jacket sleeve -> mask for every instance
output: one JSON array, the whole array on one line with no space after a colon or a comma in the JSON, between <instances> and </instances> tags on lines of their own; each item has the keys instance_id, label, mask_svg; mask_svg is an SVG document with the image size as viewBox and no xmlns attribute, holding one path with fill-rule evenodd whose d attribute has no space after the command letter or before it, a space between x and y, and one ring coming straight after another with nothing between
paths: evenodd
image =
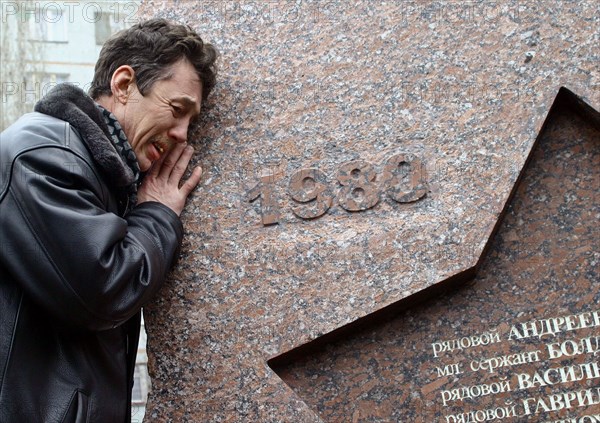
<instances>
[{"instance_id":1,"label":"jacket sleeve","mask_svg":"<svg viewBox=\"0 0 600 423\"><path fill-rule=\"evenodd\" d=\"M109 194L90 164L71 150L53 147L36 149L22 154L13 162L9 190L0 204L0 223L2 230L2 259L11 276L36 303L67 325L93 330L102 330L116 327L132 317L159 289L178 252L183 233L182 225L177 215L167 207L157 202L140 203L124 219L106 210Z\"/></svg>"}]
</instances>

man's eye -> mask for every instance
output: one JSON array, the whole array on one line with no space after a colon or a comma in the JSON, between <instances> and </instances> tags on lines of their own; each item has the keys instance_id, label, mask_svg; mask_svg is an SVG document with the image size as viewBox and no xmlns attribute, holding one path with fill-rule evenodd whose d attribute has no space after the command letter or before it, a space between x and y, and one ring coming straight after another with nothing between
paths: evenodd
<instances>
[{"instance_id":1,"label":"man's eye","mask_svg":"<svg viewBox=\"0 0 600 423\"><path fill-rule=\"evenodd\" d=\"M183 110L182 108L178 106L173 105L171 106L174 114L178 116L182 114Z\"/></svg>"}]
</instances>

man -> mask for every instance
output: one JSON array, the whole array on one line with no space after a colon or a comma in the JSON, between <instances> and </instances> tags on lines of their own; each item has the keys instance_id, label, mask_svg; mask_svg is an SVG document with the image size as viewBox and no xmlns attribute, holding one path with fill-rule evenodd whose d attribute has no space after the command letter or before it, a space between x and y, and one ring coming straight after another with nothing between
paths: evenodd
<instances>
[{"instance_id":1,"label":"man","mask_svg":"<svg viewBox=\"0 0 600 423\"><path fill-rule=\"evenodd\" d=\"M0 423L29 422L93 422L110 423L130 421L131 393L140 322L140 309L157 293L176 257L183 231L179 217L187 197L200 181L201 168L194 169L188 179L181 181L194 150L186 144L188 128L200 112L201 104L214 85L216 51L188 27L152 19L113 36L101 50L89 96L72 85L58 85L36 105L35 112L26 115L0 135L0 219Z\"/></svg>"}]
</instances>

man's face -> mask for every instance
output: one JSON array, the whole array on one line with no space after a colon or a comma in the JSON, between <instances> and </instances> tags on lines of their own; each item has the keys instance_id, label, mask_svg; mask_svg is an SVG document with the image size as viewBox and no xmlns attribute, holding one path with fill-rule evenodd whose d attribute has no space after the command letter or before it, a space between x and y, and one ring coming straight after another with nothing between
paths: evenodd
<instances>
[{"instance_id":1,"label":"man's face","mask_svg":"<svg viewBox=\"0 0 600 423\"><path fill-rule=\"evenodd\" d=\"M177 143L187 142L187 133L190 122L197 118L200 112L201 102L201 84L198 76L192 65L186 59L173 64L169 70L172 74L171 78L155 82L145 96L141 95L135 86L133 94L129 97L122 121L122 125L126 135L135 152L142 171L147 171L155 161L165 154Z\"/></svg>"}]
</instances>

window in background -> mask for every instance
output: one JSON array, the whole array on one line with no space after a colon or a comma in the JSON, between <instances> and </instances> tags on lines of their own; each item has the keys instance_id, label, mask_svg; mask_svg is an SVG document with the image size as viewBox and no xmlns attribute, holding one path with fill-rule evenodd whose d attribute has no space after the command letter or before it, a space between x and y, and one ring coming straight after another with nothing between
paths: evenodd
<instances>
[{"instance_id":1,"label":"window in background","mask_svg":"<svg viewBox=\"0 0 600 423\"><path fill-rule=\"evenodd\" d=\"M25 14L29 27L30 39L35 41L67 43L68 39L67 20L64 15L64 11L56 3L54 7L35 8L29 13Z\"/></svg>"},{"instance_id":2,"label":"window in background","mask_svg":"<svg viewBox=\"0 0 600 423\"><path fill-rule=\"evenodd\" d=\"M21 101L27 105L28 105L28 109L33 109L33 105L49 92L54 86L60 83L67 82L70 74L38 72L34 72L32 73L28 73L24 75L21 91Z\"/></svg>"},{"instance_id":3,"label":"window in background","mask_svg":"<svg viewBox=\"0 0 600 423\"><path fill-rule=\"evenodd\" d=\"M110 36L119 31L127 28L131 26L131 23L128 23L126 15L113 12L95 12L95 37L97 45L103 45Z\"/></svg>"}]
</instances>

